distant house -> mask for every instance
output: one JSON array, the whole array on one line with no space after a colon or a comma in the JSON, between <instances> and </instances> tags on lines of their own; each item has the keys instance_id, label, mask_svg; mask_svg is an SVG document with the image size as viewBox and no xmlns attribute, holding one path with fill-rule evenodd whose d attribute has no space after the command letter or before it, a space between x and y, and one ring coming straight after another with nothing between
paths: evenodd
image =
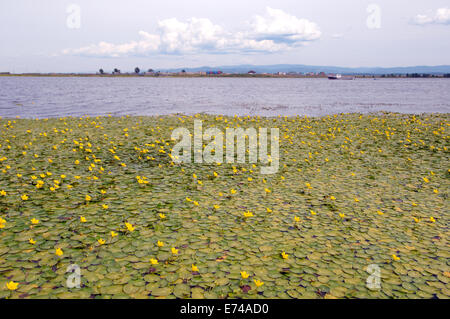
<instances>
[{"instance_id":1,"label":"distant house","mask_svg":"<svg viewBox=\"0 0 450 319\"><path fill-rule=\"evenodd\" d=\"M248 74L256 74L256 72L252 70L248 71Z\"/></svg>"}]
</instances>

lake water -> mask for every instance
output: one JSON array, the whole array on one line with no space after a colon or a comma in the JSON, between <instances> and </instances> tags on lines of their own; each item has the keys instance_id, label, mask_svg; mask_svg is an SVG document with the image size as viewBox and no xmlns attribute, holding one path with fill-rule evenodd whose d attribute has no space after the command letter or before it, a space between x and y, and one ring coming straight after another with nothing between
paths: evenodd
<instances>
[{"instance_id":1,"label":"lake water","mask_svg":"<svg viewBox=\"0 0 450 319\"><path fill-rule=\"evenodd\" d=\"M0 77L0 116L5 117L41 118L50 117L96 115L155 115L177 113L192 114L203 112L215 114L276 116L281 115L301 115L316 116L339 113L388 111L406 113L442 112L450 114L450 79L356 79L352 81L331 81L327 79L269 78L171 78L135 77L131 78L69 77Z\"/></svg>"}]
</instances>

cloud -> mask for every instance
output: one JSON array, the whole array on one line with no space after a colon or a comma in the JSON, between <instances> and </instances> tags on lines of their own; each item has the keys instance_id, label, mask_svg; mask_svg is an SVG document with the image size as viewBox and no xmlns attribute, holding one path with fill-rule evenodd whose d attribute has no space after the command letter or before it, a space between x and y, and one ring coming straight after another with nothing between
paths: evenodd
<instances>
[{"instance_id":1,"label":"cloud","mask_svg":"<svg viewBox=\"0 0 450 319\"><path fill-rule=\"evenodd\" d=\"M103 42L79 48L62 50L62 54L73 55L108 57L144 56L159 54L176 54L209 53L218 54L252 52L279 52L303 45L320 38L321 32L316 24L306 19L300 19L281 10L273 9L268 7L264 16L256 15L246 24L247 29L237 32L230 32L206 18L192 18L183 23L175 18L167 19L158 22L156 33L152 34L144 31L139 31L140 40L119 44Z\"/></svg>"},{"instance_id":2,"label":"cloud","mask_svg":"<svg viewBox=\"0 0 450 319\"><path fill-rule=\"evenodd\" d=\"M414 17L412 21L413 24L420 25L437 24L450 25L450 8L439 8L441 9L437 9L434 15L419 14Z\"/></svg>"}]
</instances>

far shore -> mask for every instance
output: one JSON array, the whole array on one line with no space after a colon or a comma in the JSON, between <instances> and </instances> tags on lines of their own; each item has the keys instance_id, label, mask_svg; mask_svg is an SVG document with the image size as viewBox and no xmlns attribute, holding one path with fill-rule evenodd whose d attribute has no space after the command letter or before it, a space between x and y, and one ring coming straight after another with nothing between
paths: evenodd
<instances>
[{"instance_id":1,"label":"far shore","mask_svg":"<svg viewBox=\"0 0 450 319\"><path fill-rule=\"evenodd\" d=\"M209 77L218 78L308 78L327 79L328 75L283 74L205 74L200 74L196 73L192 74L172 73L138 74L133 73L111 74L87 73L16 73L0 72L0 76L7 77L87 77L126 78L135 77L156 78L160 77L165 78L169 77L172 78L211 78ZM441 74L417 74L419 75L411 74L407 75L405 74L378 74L374 75L366 74L342 74L346 76L351 76L355 78L402 78L406 79L415 78L449 78L448 76Z\"/></svg>"}]
</instances>

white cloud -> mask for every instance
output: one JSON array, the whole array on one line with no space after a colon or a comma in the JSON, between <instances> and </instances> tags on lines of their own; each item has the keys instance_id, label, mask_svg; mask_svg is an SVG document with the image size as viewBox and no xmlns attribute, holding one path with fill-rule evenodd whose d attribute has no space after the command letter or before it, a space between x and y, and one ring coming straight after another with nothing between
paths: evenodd
<instances>
[{"instance_id":1,"label":"white cloud","mask_svg":"<svg viewBox=\"0 0 450 319\"><path fill-rule=\"evenodd\" d=\"M439 8L441 9L437 9L435 13L430 15L423 14L419 14L414 17L412 22L415 24L420 25L435 24L439 24L450 25L450 8Z\"/></svg>"},{"instance_id":2,"label":"white cloud","mask_svg":"<svg viewBox=\"0 0 450 319\"><path fill-rule=\"evenodd\" d=\"M299 19L280 10L267 7L265 16L256 15L247 25L247 30L233 33L225 30L220 26L205 18L192 18L185 22L181 22L174 18L159 21L156 34L151 34L144 31L139 32L140 40L119 44L115 44L104 42L74 49L64 49L62 54L109 57L142 56L156 54L220 53L241 52L276 52L289 49L319 39L322 34L316 24L305 19Z\"/></svg>"}]
</instances>

